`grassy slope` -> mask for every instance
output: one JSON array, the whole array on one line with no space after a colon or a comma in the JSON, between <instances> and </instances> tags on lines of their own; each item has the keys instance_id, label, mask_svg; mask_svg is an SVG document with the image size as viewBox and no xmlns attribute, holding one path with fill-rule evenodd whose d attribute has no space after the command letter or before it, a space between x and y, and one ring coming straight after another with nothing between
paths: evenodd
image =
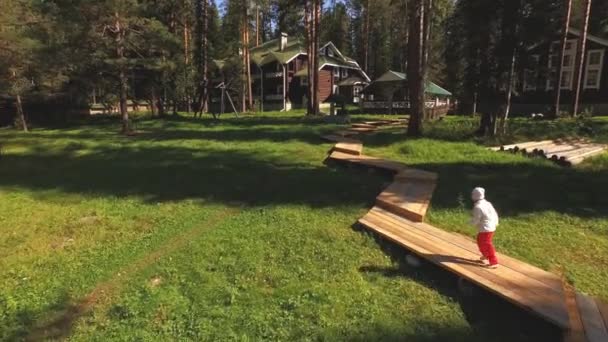
<instances>
[{"instance_id":1,"label":"grassy slope","mask_svg":"<svg viewBox=\"0 0 608 342\"><path fill-rule=\"evenodd\" d=\"M287 116L262 119L223 120L219 126L206 121L139 121L136 126L144 132L133 139L115 135L118 127L113 121L66 129L39 129L30 134L0 131L4 151L0 164L0 338L4 340L45 336L68 336L74 340L176 339L209 340L339 340L486 340L494 323L505 326L496 316L496 307L487 309L490 317L476 318L468 300L454 293L454 279L430 266L418 271L404 266L402 251L350 227L368 209L388 178L355 170L333 169L321 164L329 145L318 142L317 133L334 127ZM466 232L466 195L471 185L485 184L504 217L497 243L501 249L547 268L560 264L581 289L606 297L606 241L605 197L601 197L606 167L569 171L541 162L487 152L471 143L429 140L403 141L400 135L388 133L365 139L368 153L401 159L441 173L441 183L435 195L429 220L445 228ZM499 335L506 341L525 338L510 328ZM530 237L542 236L549 246L542 245ZM574 176L578 187L564 182ZM604 173L603 181L590 173Z\"/></svg>"}]
</instances>

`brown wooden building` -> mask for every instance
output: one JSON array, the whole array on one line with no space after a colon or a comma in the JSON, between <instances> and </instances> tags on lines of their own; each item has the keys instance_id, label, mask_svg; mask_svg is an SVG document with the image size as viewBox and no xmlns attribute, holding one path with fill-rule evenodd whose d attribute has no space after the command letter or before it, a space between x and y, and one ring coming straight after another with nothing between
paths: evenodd
<instances>
[{"instance_id":1,"label":"brown wooden building","mask_svg":"<svg viewBox=\"0 0 608 342\"><path fill-rule=\"evenodd\" d=\"M255 101L262 104L264 110L283 110L287 111L293 108L305 108L307 104L308 60L305 41L298 39L290 39L286 34L282 34L280 38L266 42L259 46L251 49L253 92ZM350 104L358 102L359 92L371 81L356 61L342 54L330 41L320 49L319 64L319 89L321 106L333 94L342 94Z\"/></svg>"}]
</instances>

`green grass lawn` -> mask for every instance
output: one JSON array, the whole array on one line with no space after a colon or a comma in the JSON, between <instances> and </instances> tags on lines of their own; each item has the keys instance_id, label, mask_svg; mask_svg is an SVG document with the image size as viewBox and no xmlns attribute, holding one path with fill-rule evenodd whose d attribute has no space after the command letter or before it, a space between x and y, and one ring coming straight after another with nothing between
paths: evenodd
<instances>
[{"instance_id":1,"label":"green grass lawn","mask_svg":"<svg viewBox=\"0 0 608 342\"><path fill-rule=\"evenodd\" d=\"M405 251L354 226L355 222L373 205L374 198L391 179L386 175L326 166L322 163L331 145L321 141L317 135L337 127L293 113L221 120L138 120L135 125L140 132L136 137L120 137L118 121L103 120L62 128L35 129L29 134L0 129L0 335L0 340L65 338L76 341L143 340L241 340L339 340L476 341L553 340L557 332L525 313L482 291L472 298L458 293L454 277L428 264L414 270L404 262ZM474 121L464 118L452 118L430 126L425 139L406 139L398 130L365 137L365 153L400 160L441 174L427 220L442 228L473 235L466 223L469 208L468 193L473 186L484 185L503 218L496 241L500 250L544 268L562 272L582 291L608 299L608 159L604 154L574 169L564 169L543 161L488 151L469 135ZM548 130L557 135L589 134L588 125L599 139L606 139L608 122L557 122L558 131L523 120L514 120L512 139L541 136Z\"/></svg>"}]
</instances>

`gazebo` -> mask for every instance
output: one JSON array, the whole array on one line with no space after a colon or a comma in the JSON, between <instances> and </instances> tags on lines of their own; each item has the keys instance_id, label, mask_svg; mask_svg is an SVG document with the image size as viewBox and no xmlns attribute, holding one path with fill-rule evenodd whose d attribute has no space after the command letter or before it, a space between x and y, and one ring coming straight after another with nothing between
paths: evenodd
<instances>
[{"instance_id":1,"label":"gazebo","mask_svg":"<svg viewBox=\"0 0 608 342\"><path fill-rule=\"evenodd\" d=\"M408 87L406 74L389 70L362 90L363 98L362 107L367 110L382 111L387 110L390 115L395 110L404 112L409 108L408 91ZM425 85L426 101L426 108L432 108L434 112L439 109L444 109L445 114L450 105L450 100L452 93L436 84L430 81Z\"/></svg>"}]
</instances>

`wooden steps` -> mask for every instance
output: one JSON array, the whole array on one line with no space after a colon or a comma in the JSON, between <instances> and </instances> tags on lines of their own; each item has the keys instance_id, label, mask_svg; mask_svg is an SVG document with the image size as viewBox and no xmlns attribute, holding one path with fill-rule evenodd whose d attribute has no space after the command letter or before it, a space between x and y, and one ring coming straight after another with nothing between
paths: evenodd
<instances>
[{"instance_id":1,"label":"wooden steps","mask_svg":"<svg viewBox=\"0 0 608 342\"><path fill-rule=\"evenodd\" d=\"M438 178L437 173L425 171L417 169L411 168L403 168L395 175L394 179L397 181L408 181L431 182L437 182Z\"/></svg>"},{"instance_id":2,"label":"wooden steps","mask_svg":"<svg viewBox=\"0 0 608 342\"><path fill-rule=\"evenodd\" d=\"M422 222L426 214L435 186L435 182L399 181L395 181L376 197L376 205L386 210L416 222Z\"/></svg>"},{"instance_id":3,"label":"wooden steps","mask_svg":"<svg viewBox=\"0 0 608 342\"><path fill-rule=\"evenodd\" d=\"M529 272L530 266L510 258L507 264L502 260L505 256L497 255L502 264L497 270L489 270L478 262L479 253L474 242L459 236L451 237L452 234L427 225L423 229L412 222L391 213L381 208L374 207L368 214L359 220L361 224L432 262L477 284L519 306L537 314L563 328L567 328L569 324L563 293L560 286L555 287L545 282L553 282L554 276L547 272L532 267L533 273Z\"/></svg>"},{"instance_id":4,"label":"wooden steps","mask_svg":"<svg viewBox=\"0 0 608 342\"><path fill-rule=\"evenodd\" d=\"M410 168L405 164L400 162L379 158L363 155L354 155L338 151L333 151L328 158L334 160L343 162L347 162L359 165L381 169L382 169L394 172L398 172Z\"/></svg>"},{"instance_id":5,"label":"wooden steps","mask_svg":"<svg viewBox=\"0 0 608 342\"><path fill-rule=\"evenodd\" d=\"M357 155L361 155L363 147L363 146L361 142L339 142L334 146L333 150L336 151L348 154Z\"/></svg>"}]
</instances>

